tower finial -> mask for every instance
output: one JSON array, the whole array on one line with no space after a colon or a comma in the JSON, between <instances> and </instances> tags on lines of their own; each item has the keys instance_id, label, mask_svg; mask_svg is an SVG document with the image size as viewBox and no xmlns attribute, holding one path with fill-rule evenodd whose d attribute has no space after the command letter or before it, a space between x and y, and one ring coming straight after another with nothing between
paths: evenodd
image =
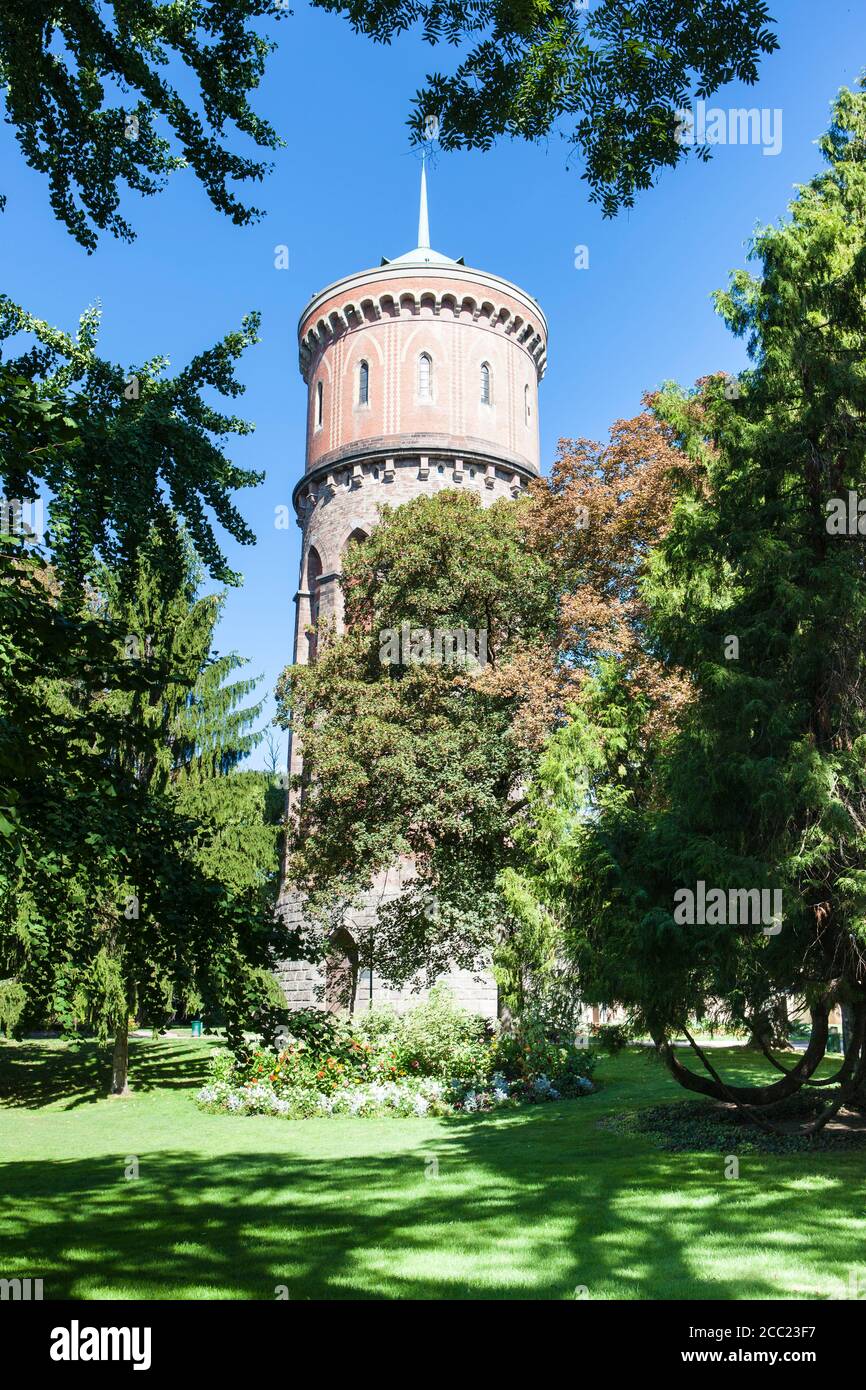
<instances>
[{"instance_id":1,"label":"tower finial","mask_svg":"<svg viewBox=\"0 0 866 1390\"><path fill-rule=\"evenodd\" d=\"M421 182L418 233L418 247L424 249L430 249L430 243L426 178L426 155L422 154Z\"/></svg>"}]
</instances>

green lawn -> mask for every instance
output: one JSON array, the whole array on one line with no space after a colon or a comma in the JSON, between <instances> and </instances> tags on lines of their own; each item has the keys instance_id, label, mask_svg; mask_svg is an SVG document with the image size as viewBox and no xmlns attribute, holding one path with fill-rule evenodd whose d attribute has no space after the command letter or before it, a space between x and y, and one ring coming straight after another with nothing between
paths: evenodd
<instances>
[{"instance_id":1,"label":"green lawn","mask_svg":"<svg viewBox=\"0 0 866 1390\"><path fill-rule=\"evenodd\" d=\"M0 1277L43 1277L46 1298L273 1298L276 1285L287 1285L291 1298L570 1298L584 1285L590 1298L836 1298L851 1268L866 1282L866 1212L862 1153L743 1157L738 1181L725 1179L723 1155L660 1153L646 1142L596 1128L605 1112L684 1097L652 1058L634 1051L600 1065L601 1092L581 1100L477 1117L377 1121L347 1118L304 1121L203 1115L190 1096L204 1074L210 1043L140 1040L131 1047L136 1093L128 1100L95 1099L94 1087L105 1087L104 1061L91 1046L74 1050L58 1043L0 1044L0 1158ZM760 1062L732 1051L714 1053L714 1062L740 1074L763 1071ZM124 1177L133 1157L140 1176Z\"/></svg>"}]
</instances>

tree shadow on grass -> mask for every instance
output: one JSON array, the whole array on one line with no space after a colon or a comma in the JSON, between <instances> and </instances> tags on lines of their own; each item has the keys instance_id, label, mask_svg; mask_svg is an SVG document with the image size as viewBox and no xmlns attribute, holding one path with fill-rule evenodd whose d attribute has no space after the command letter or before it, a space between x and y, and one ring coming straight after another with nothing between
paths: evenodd
<instances>
[{"instance_id":1,"label":"tree shadow on grass","mask_svg":"<svg viewBox=\"0 0 866 1390\"><path fill-rule=\"evenodd\" d=\"M791 1296L778 1286L771 1259L745 1286L736 1269L736 1254L778 1232L787 1252L796 1241L814 1267L835 1274L832 1251L844 1247L863 1212L855 1184L827 1173L820 1202L778 1179L771 1165L735 1198L716 1158L618 1150L615 1141L569 1123L562 1106L546 1106L484 1120L455 1119L436 1127L418 1121L418 1144L387 1153L340 1151L340 1134L321 1121L324 1154L304 1157L278 1148L214 1155L165 1149L139 1154L139 1177L126 1180L123 1157L10 1163L2 1170L2 1274L44 1278L46 1298L239 1298L272 1300L283 1286L292 1300L366 1298L493 1299L574 1298L584 1286L590 1298L775 1298ZM730 1259L719 1268L701 1268L698 1250L708 1236ZM269 1136L286 1121L255 1122ZM226 1117L227 1126L251 1123Z\"/></svg>"},{"instance_id":2,"label":"tree shadow on grass","mask_svg":"<svg viewBox=\"0 0 866 1390\"><path fill-rule=\"evenodd\" d=\"M126 1127L121 1106L98 1156L64 1160L55 1138L43 1158L4 1164L0 1177L0 1277L42 1277L47 1298L239 1298L272 1300L283 1286L293 1300L364 1298L496 1299L574 1298L585 1288L589 1298L773 1298L821 1296L844 1279L865 1234L856 1159L839 1156L749 1156L739 1181L726 1181L720 1154L658 1152L646 1139L599 1130L596 1121L613 1107L682 1096L658 1071L638 1072L626 1061L608 1066L609 1080L601 1092L580 1100L437 1121L336 1119L301 1122L199 1115L189 1098L189 1126L177 1106L160 1118L170 1132ZM77 1109L106 1093L108 1051L90 1043L74 1048L31 1044L0 1046L0 1072L9 1105ZM132 1043L132 1073L136 1090L190 1090L205 1078L210 1046L141 1039ZM138 1176L127 1179L129 1149L137 1153Z\"/></svg>"},{"instance_id":3,"label":"tree shadow on grass","mask_svg":"<svg viewBox=\"0 0 866 1390\"><path fill-rule=\"evenodd\" d=\"M3 1043L0 1047L0 1105L29 1108L49 1106L71 1109L103 1100L109 1091L111 1080L111 1046L88 1041ZM206 1042L194 1044L154 1039L130 1039L130 1083L136 1091L148 1092L157 1089L183 1089L204 1084L212 1049ZM183 1049L182 1067L178 1066L180 1045Z\"/></svg>"},{"instance_id":4,"label":"tree shadow on grass","mask_svg":"<svg viewBox=\"0 0 866 1390\"><path fill-rule=\"evenodd\" d=\"M642 1140L623 1143L618 1136L601 1131L595 1122L568 1124L568 1119L590 1121L593 1100L568 1105L546 1105L510 1115L505 1126L485 1134L483 1119L462 1142L468 1154L476 1152L486 1168L501 1173L514 1168L509 1151L512 1138L524 1149L518 1172L521 1191L537 1194L527 1204L526 1221L542 1223L548 1215L572 1226L566 1243L573 1257L574 1287L551 1295L623 1299L767 1299L839 1297L855 1261L864 1278L862 1204L859 1200L860 1155L801 1154L781 1160L774 1154L747 1157L738 1180L727 1177L728 1156L711 1153L664 1153ZM745 1266L756 1251L761 1257Z\"/></svg>"}]
</instances>

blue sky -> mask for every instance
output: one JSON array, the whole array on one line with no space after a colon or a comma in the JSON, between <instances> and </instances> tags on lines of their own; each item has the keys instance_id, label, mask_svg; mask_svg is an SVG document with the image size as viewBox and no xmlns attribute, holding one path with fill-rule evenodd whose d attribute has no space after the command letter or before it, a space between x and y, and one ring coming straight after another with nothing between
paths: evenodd
<instances>
[{"instance_id":1,"label":"blue sky","mask_svg":"<svg viewBox=\"0 0 866 1390\"><path fill-rule=\"evenodd\" d=\"M454 65L453 50L433 50L411 35L384 49L352 33L346 21L296 2L296 13L274 26L279 45L256 103L287 141L272 176L252 194L268 215L255 227L239 230L214 211L189 171L174 176L166 193L146 201L129 194L122 207L139 234L132 247L104 237L89 257L51 217L44 180L24 167L9 127L0 127L0 186L9 199L0 221L2 288L32 312L68 330L86 305L102 301L102 353L125 364L164 352L176 368L237 324L250 308L263 311L262 341L239 367L247 392L235 408L257 424L254 435L231 446L238 461L267 473L263 486L240 503L259 539L255 548L227 547L231 563L245 574L244 587L229 594L217 644L247 656L269 692L290 654L300 532L275 529L274 508L287 503L304 463L305 388L298 372L295 328L309 295L342 275L400 254L415 244L419 166L404 122L426 72ZM439 154L429 176L431 239L435 248L518 282L541 302L550 326L549 363L540 398L542 457L547 468L561 436L605 437L613 420L636 413L642 392L671 377L687 383L710 371L739 369L745 353L714 315L710 295L743 260L753 229L781 216L795 185L808 179L821 164L814 142L826 125L830 102L840 85L853 85L866 61L864 0L776 0L780 52L765 60L757 87L730 85L711 104L782 109L782 152L770 158L756 146L719 146L708 165L690 159L614 221L603 221L559 137L540 147L505 141L489 152ZM289 246L289 270L274 269L274 246ZM575 270L575 246L588 246L589 268Z\"/></svg>"}]
</instances>

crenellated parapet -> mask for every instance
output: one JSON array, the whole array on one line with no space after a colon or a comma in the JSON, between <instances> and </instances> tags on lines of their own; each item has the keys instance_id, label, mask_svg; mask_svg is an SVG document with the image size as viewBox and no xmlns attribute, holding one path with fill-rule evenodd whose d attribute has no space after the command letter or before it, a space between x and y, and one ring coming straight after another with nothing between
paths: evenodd
<instances>
[{"instance_id":1,"label":"crenellated parapet","mask_svg":"<svg viewBox=\"0 0 866 1390\"><path fill-rule=\"evenodd\" d=\"M357 511L359 495L363 493L365 519L371 528L376 523L379 507L386 504L397 506L419 494L430 495L440 490L457 488L477 493L483 505L504 498L516 499L526 490L534 475L516 460L511 466L465 447L458 453L441 449L437 452L394 451L391 445L391 452L375 453L343 463L326 464L300 479L293 490L293 501L298 524L308 534L318 530L313 514L344 511L347 497L352 499L348 512Z\"/></svg>"},{"instance_id":2,"label":"crenellated parapet","mask_svg":"<svg viewBox=\"0 0 866 1390\"><path fill-rule=\"evenodd\" d=\"M534 362L539 382L543 378L547 359L547 325L541 310L530 301L520 307L511 300L484 297L476 292L426 287L419 282L396 290L376 288L376 293L365 293L340 304L319 305L317 296L302 317L299 327L299 367L304 380L309 383L310 368L322 352L337 339L367 326L389 320L418 318L426 313L435 318L445 315L454 321L468 323L495 331L512 338Z\"/></svg>"}]
</instances>

